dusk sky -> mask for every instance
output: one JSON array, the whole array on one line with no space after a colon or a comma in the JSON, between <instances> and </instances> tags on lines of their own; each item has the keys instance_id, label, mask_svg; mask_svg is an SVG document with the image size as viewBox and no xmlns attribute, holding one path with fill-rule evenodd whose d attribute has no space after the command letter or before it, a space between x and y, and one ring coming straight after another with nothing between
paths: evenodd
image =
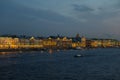
<instances>
[{"instance_id":1,"label":"dusk sky","mask_svg":"<svg viewBox=\"0 0 120 80\"><path fill-rule=\"evenodd\" d=\"M82 35L87 37L90 38L111 38L120 39L120 0L0 0L0 34L18 34L35 35L44 36L55 35L59 34L65 36L75 36L78 32L82 37Z\"/></svg>"}]
</instances>

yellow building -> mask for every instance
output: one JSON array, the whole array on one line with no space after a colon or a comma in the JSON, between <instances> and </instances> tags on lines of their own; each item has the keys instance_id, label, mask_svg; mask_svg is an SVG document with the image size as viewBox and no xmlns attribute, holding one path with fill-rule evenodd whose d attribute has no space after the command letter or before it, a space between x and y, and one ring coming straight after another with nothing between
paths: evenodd
<instances>
[{"instance_id":1,"label":"yellow building","mask_svg":"<svg viewBox=\"0 0 120 80\"><path fill-rule=\"evenodd\" d=\"M69 39L66 37L59 38L59 36L56 40L57 42L57 46L58 48L62 48L67 49L72 47L72 39Z\"/></svg>"},{"instance_id":2,"label":"yellow building","mask_svg":"<svg viewBox=\"0 0 120 80\"><path fill-rule=\"evenodd\" d=\"M19 39L18 38L6 37L0 37L0 49L17 49L19 44Z\"/></svg>"},{"instance_id":3,"label":"yellow building","mask_svg":"<svg viewBox=\"0 0 120 80\"><path fill-rule=\"evenodd\" d=\"M29 39L21 38L19 40L20 45L19 43L19 48L29 48Z\"/></svg>"},{"instance_id":4,"label":"yellow building","mask_svg":"<svg viewBox=\"0 0 120 80\"><path fill-rule=\"evenodd\" d=\"M101 47L102 45L102 41L100 40L91 40L91 41L90 45L91 43L91 47L98 48L96 47Z\"/></svg>"},{"instance_id":5,"label":"yellow building","mask_svg":"<svg viewBox=\"0 0 120 80\"><path fill-rule=\"evenodd\" d=\"M118 46L118 41L116 40L110 39L106 39L102 41L102 46L105 47L113 47Z\"/></svg>"},{"instance_id":6,"label":"yellow building","mask_svg":"<svg viewBox=\"0 0 120 80\"><path fill-rule=\"evenodd\" d=\"M49 38L47 39L43 39L42 42L44 48L51 48L56 47L57 42L56 41L55 39Z\"/></svg>"},{"instance_id":7,"label":"yellow building","mask_svg":"<svg viewBox=\"0 0 120 80\"><path fill-rule=\"evenodd\" d=\"M86 38L84 37L80 37L82 38L79 37L77 38L73 38L72 47L74 48L78 47L85 48L86 46Z\"/></svg>"},{"instance_id":8,"label":"yellow building","mask_svg":"<svg viewBox=\"0 0 120 80\"><path fill-rule=\"evenodd\" d=\"M18 41L20 42L19 48L43 48L42 42L43 41L39 39L35 39L34 37L29 38L31 39L27 38L29 39L22 38Z\"/></svg>"},{"instance_id":9,"label":"yellow building","mask_svg":"<svg viewBox=\"0 0 120 80\"><path fill-rule=\"evenodd\" d=\"M87 47L95 47L93 48L102 47L113 47L118 46L118 41L117 40L107 39L90 39L92 40L88 40L87 43Z\"/></svg>"}]
</instances>

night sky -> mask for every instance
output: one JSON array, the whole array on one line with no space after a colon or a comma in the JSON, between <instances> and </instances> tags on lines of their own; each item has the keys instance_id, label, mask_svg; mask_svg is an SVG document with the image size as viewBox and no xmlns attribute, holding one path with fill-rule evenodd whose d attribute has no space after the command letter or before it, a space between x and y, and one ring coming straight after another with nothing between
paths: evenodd
<instances>
[{"instance_id":1,"label":"night sky","mask_svg":"<svg viewBox=\"0 0 120 80\"><path fill-rule=\"evenodd\" d=\"M0 34L18 34L35 35L42 36L57 35L57 34L65 36L75 36L78 32L81 36L85 36L89 38L111 38L120 39L120 0L0 0Z\"/></svg>"}]
</instances>

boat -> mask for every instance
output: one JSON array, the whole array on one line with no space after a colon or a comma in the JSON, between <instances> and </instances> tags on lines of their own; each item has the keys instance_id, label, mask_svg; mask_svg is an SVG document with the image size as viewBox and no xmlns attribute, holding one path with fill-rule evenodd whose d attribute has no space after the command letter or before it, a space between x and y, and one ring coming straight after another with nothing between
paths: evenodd
<instances>
[{"instance_id":1,"label":"boat","mask_svg":"<svg viewBox=\"0 0 120 80\"><path fill-rule=\"evenodd\" d=\"M76 54L78 55L74 55L74 57L82 57L82 55L80 54Z\"/></svg>"}]
</instances>

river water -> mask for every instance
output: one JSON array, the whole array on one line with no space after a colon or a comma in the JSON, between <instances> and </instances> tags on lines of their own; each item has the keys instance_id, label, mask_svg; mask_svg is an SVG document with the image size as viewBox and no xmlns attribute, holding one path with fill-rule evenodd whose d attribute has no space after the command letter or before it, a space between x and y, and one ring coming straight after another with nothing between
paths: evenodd
<instances>
[{"instance_id":1,"label":"river water","mask_svg":"<svg viewBox=\"0 0 120 80\"><path fill-rule=\"evenodd\" d=\"M36 51L26 52L0 52L0 80L120 80L120 49L118 48L100 49L100 48L98 49L80 50L69 50L55 51L52 53ZM83 57L74 57L74 55L76 55L79 54L83 55Z\"/></svg>"}]
</instances>

